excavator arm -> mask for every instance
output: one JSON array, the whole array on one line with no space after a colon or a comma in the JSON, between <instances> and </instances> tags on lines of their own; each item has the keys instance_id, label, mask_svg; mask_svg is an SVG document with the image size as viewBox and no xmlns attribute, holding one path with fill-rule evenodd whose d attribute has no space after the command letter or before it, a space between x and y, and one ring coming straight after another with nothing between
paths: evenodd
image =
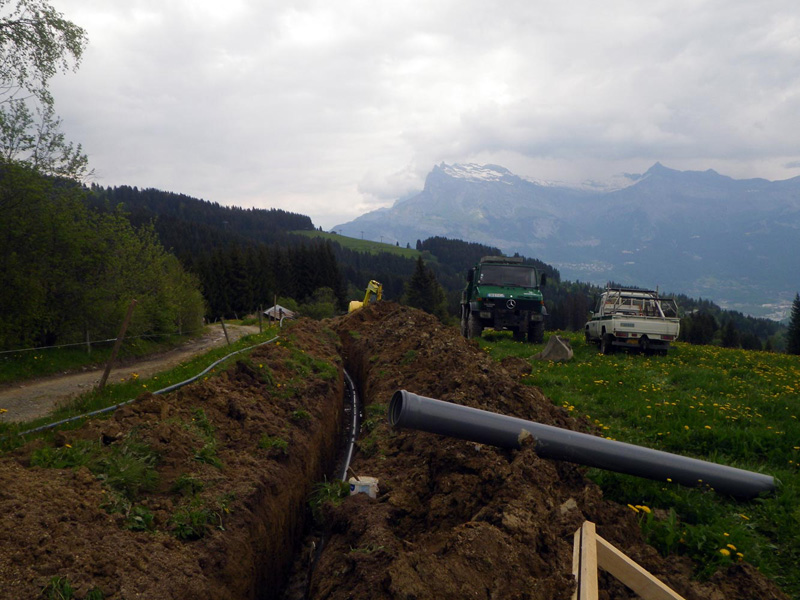
<instances>
[{"instance_id":1,"label":"excavator arm","mask_svg":"<svg viewBox=\"0 0 800 600\"><path fill-rule=\"evenodd\" d=\"M363 302L359 301L350 301L348 312L351 313L369 304L372 299L373 293L375 297L375 301L381 301L382 297L382 284L372 279L367 286Z\"/></svg>"}]
</instances>

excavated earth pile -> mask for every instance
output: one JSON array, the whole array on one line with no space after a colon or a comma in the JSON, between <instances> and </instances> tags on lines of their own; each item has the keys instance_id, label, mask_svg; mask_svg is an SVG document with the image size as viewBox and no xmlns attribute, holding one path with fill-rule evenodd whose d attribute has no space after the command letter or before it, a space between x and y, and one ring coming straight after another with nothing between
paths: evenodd
<instances>
[{"instance_id":1,"label":"excavated earth pile","mask_svg":"<svg viewBox=\"0 0 800 600\"><path fill-rule=\"evenodd\" d=\"M296 547L303 536L310 487L332 468L338 442L343 396L339 337L312 321L301 321L276 343L262 346L221 373L166 395L145 394L107 420L93 420L80 428L55 434L53 441L35 441L0 459L0 599L73 598L82 600L92 591L106 599L228 599L273 598L284 583ZM65 581L74 591L74 596L63 595ZM43 461L56 468L32 466Z\"/></svg>"},{"instance_id":2,"label":"excavated earth pile","mask_svg":"<svg viewBox=\"0 0 800 600\"><path fill-rule=\"evenodd\" d=\"M358 599L391 598L420 600L452 598L531 599L551 600L570 599L574 586L572 575L573 534L586 519L595 522L601 535L686 598L700 600L786 598L754 568L743 563L716 574L709 582L691 580L692 564L686 559L671 557L666 560L644 542L633 511L603 498L601 490L583 476L583 467L538 458L530 444L514 452L421 432L390 429L385 414L391 396L397 389L570 429L592 432L589 423L572 419L566 411L554 406L538 389L520 384L509 369L495 363L473 343L460 338L455 328L446 328L430 315L387 302L376 304L338 320L335 326L342 340L347 368L360 383L366 418L353 468L358 475L378 477L380 490L376 500L359 493L337 506L327 505L329 537L311 578L309 597L316 599ZM601 598L625 599L636 597L629 589L601 571Z\"/></svg>"},{"instance_id":3,"label":"excavated earth pile","mask_svg":"<svg viewBox=\"0 0 800 600\"><path fill-rule=\"evenodd\" d=\"M279 343L261 346L213 376L166 395L145 394L115 414L22 446L0 459L0 599L65 598L65 582L74 590L72 598L249 600L281 597L292 560L311 576L300 597L370 599L519 598L557 600L572 595L572 534L586 518L596 523L598 532L688 599L777 599L786 597L744 562L702 583L691 580L692 565L683 559L664 559L643 542L634 513L603 498L600 489L583 477L582 467L537 458L530 443L518 451L508 451L419 432L390 430L385 413L391 394L398 389L572 429L591 431L590 426L551 404L536 388L519 384L519 374L530 367L520 360L497 365L476 346L425 313L381 302L325 324L302 319L283 332ZM365 397L365 418L353 468L358 474L379 477L380 492L374 500L361 493L321 508L327 531L321 553L308 544L297 561L309 515L308 500L313 484L331 476L341 435L343 404L342 355ZM610 577L601 576L602 598L632 598L632 593Z\"/></svg>"}]
</instances>

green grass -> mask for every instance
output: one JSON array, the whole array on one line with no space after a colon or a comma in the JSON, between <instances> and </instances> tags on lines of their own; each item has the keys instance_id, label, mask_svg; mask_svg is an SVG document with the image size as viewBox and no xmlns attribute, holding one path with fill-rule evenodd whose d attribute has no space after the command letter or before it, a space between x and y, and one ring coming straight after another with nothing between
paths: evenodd
<instances>
[{"instance_id":1,"label":"green grass","mask_svg":"<svg viewBox=\"0 0 800 600\"><path fill-rule=\"evenodd\" d=\"M198 374L216 361L233 352L273 338L278 332L277 328L271 328L260 334L255 334L243 337L232 344L216 348L201 356L196 357L169 370L147 379L138 377L133 366L131 374L122 381L110 381L102 391L93 390L78 397L69 403L57 409L48 416L25 423L18 424L0 423L0 450L13 448L24 440L12 434L22 431L131 400L148 391L156 391L186 380ZM224 370L229 362L243 358L243 354L238 354L218 365L203 377L208 378ZM61 427L66 429L80 426L82 419Z\"/></svg>"},{"instance_id":2,"label":"green grass","mask_svg":"<svg viewBox=\"0 0 800 600\"><path fill-rule=\"evenodd\" d=\"M288 442L282 438L270 436L264 433L259 440L258 445L259 448L266 450L273 455L288 455Z\"/></svg>"},{"instance_id":3,"label":"green grass","mask_svg":"<svg viewBox=\"0 0 800 600\"><path fill-rule=\"evenodd\" d=\"M91 353L88 353L85 344L66 348L52 348L0 354L0 384L11 383L54 374L80 370L85 367L94 367L105 365L110 358L113 342L96 343L91 346ZM151 340L140 338L127 338L120 351L119 358L141 357L168 350L192 337L174 335Z\"/></svg>"},{"instance_id":4,"label":"green grass","mask_svg":"<svg viewBox=\"0 0 800 600\"><path fill-rule=\"evenodd\" d=\"M118 444L105 446L99 441L78 440L74 445L67 444L61 447L45 446L34 451L31 457L31 465L46 468L65 469L85 466L106 486L129 501L133 501L143 493L154 490L158 482L158 473L156 469L159 457L150 447L131 434Z\"/></svg>"},{"instance_id":5,"label":"green grass","mask_svg":"<svg viewBox=\"0 0 800 600\"><path fill-rule=\"evenodd\" d=\"M742 560L752 563L773 580L791 597L800 597L800 536L796 536L800 521L800 357L675 343L666 357L626 354L600 355L595 346L586 344L581 333L557 333L570 339L575 355L570 363L532 361L532 372L522 380L538 387L557 405L592 422L605 437L773 475L780 483L775 494L746 502L695 489L592 469L588 475L603 487L606 497L628 505L636 511L648 540L664 554L686 555L698 562L697 577L707 577L718 568ZM478 342L495 360L507 356L529 357L542 348L512 341L509 334L489 332Z\"/></svg>"},{"instance_id":6,"label":"green grass","mask_svg":"<svg viewBox=\"0 0 800 600\"><path fill-rule=\"evenodd\" d=\"M371 254L389 253L398 255L407 258L416 259L421 253L415 249L407 248L389 243L383 243L349 237L337 234L317 231L293 231L292 234L302 235L307 237L316 238L337 242L343 247L359 252Z\"/></svg>"},{"instance_id":7,"label":"green grass","mask_svg":"<svg viewBox=\"0 0 800 600\"><path fill-rule=\"evenodd\" d=\"M334 505L339 505L343 500L349 496L349 483L339 480L327 481L327 479L315 484L309 499L309 504L314 520L321 525L323 522L322 508L325 503L330 503Z\"/></svg>"}]
</instances>

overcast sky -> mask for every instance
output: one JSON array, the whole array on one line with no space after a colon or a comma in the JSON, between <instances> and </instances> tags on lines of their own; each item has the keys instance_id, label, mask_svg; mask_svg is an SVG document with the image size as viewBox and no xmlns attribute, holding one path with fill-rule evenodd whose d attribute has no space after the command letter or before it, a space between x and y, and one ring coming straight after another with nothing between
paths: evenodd
<instances>
[{"instance_id":1,"label":"overcast sky","mask_svg":"<svg viewBox=\"0 0 800 600\"><path fill-rule=\"evenodd\" d=\"M281 208L310 215L315 224L330 228L422 187L427 173L439 162L499 163L521 176L574 183L645 170L656 161L677 169L715 170L736 178L784 179L800 175L800 9L797 0L538 1L305 0L290 2L256 0L50 0L55 8L88 31L89 45L79 70L52 81L57 110L69 139L83 144L100 185L152 187L230 205Z\"/></svg>"}]
</instances>

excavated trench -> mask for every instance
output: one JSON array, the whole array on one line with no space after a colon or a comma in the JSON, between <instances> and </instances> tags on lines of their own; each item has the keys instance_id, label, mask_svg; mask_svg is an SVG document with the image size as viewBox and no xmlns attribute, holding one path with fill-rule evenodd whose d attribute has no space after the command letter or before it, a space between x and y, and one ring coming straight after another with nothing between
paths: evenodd
<instances>
[{"instance_id":1,"label":"excavated trench","mask_svg":"<svg viewBox=\"0 0 800 600\"><path fill-rule=\"evenodd\" d=\"M746 563L733 564L703 583L692 580L692 563L681 557L664 558L644 543L636 517L630 509L608 501L578 466L539 458L530 444L519 450L504 450L421 432L391 429L385 417L391 395L398 389L563 428L591 432L591 425L554 406L537 388L520 384L519 377L531 367L520 359L496 365L474 344L425 313L384 301L324 324L303 320L291 326L279 344L261 348L218 375L162 397L146 394L105 421L95 421L0 459L0 578L6 598L37 597L53 577L67 577L80 598L99 588L106 599L318 599L341 600L474 598L566 600L572 595L572 535L585 519L596 523L598 533L689 600L786 599L777 588ZM108 492L88 469L31 469L33 451L60 452L99 440L109 452L131 436L159 452L158 487L133 502L154 517L151 531L131 530L124 514L107 512ZM356 473L380 479L377 499L361 494L322 507L321 529L312 529L308 499L315 482L341 477L345 423L355 415L345 412L342 370L348 369L364 405L364 419L351 466ZM174 515L204 507L214 516L199 539L178 539ZM625 600L636 596L616 580L603 574L599 583L605 598ZM175 487L188 477L199 484L191 496ZM214 448L219 465L197 460L207 448Z\"/></svg>"}]
</instances>

